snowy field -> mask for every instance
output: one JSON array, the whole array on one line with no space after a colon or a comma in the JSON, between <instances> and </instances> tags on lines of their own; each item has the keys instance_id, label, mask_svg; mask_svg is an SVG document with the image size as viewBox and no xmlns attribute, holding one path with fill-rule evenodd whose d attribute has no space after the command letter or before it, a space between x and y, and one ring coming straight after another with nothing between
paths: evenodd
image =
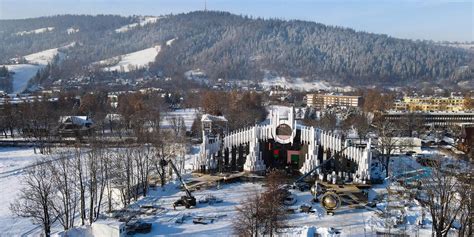
<instances>
[{"instance_id":1,"label":"snowy field","mask_svg":"<svg viewBox=\"0 0 474 237\"><path fill-rule=\"evenodd\" d=\"M160 51L161 47L157 46L151 47L146 49L115 57L103 60L94 64L103 65L108 65L102 69L106 71L119 71L128 72L132 69L142 68L147 67L150 62L153 62Z\"/></svg>"},{"instance_id":2,"label":"snowy field","mask_svg":"<svg viewBox=\"0 0 474 237\"><path fill-rule=\"evenodd\" d=\"M144 26L148 24L152 24L157 22L161 17L148 16L146 17L141 17L139 23L134 23L123 26L115 30L116 33L123 33L128 31L131 29L135 28L140 25L140 26Z\"/></svg>"},{"instance_id":3,"label":"snowy field","mask_svg":"<svg viewBox=\"0 0 474 237\"><path fill-rule=\"evenodd\" d=\"M31 230L40 231L29 219L14 217L9 208L11 202L16 199L16 198L19 193L22 186L20 181L23 176L23 168L27 167L35 162L41 155L34 154L33 149L31 148L0 148L0 185L2 192L0 196L0 236L18 236Z\"/></svg>"}]
</instances>

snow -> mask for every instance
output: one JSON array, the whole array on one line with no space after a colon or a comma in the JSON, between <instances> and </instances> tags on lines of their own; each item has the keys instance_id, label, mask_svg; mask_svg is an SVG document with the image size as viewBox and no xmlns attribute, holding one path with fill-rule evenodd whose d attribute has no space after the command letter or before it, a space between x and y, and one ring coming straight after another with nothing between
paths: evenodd
<instances>
[{"instance_id":1,"label":"snow","mask_svg":"<svg viewBox=\"0 0 474 237\"><path fill-rule=\"evenodd\" d=\"M161 48L160 46L155 46L146 49L115 57L100 61L93 64L102 65L109 65L105 67L104 66L103 70L108 71L120 71L127 72L132 71L129 69L142 68L147 67L149 63L153 62L158 54Z\"/></svg>"},{"instance_id":2,"label":"snow","mask_svg":"<svg viewBox=\"0 0 474 237\"><path fill-rule=\"evenodd\" d=\"M47 64L51 62L55 56L59 54L60 59L64 55L58 51L61 49L66 49L75 45L74 42L65 46L46 50L31 54L23 56L28 62L28 64L23 64L5 65L8 69L10 71L14 72L13 77L13 93L20 93L26 89L29 80L34 77L38 70L44 68Z\"/></svg>"},{"instance_id":3,"label":"snow","mask_svg":"<svg viewBox=\"0 0 474 237\"><path fill-rule=\"evenodd\" d=\"M70 27L72 28L69 28L66 30L67 34L73 34L79 32L79 29L77 28Z\"/></svg>"},{"instance_id":4,"label":"snow","mask_svg":"<svg viewBox=\"0 0 474 237\"><path fill-rule=\"evenodd\" d=\"M160 127L163 128L171 128L172 125L170 120L173 118L179 118L179 117L183 118L185 126L187 131L190 131L193 123L196 118L198 114L198 110L196 109L180 109L173 111L164 113L162 116L160 123Z\"/></svg>"},{"instance_id":5,"label":"snow","mask_svg":"<svg viewBox=\"0 0 474 237\"><path fill-rule=\"evenodd\" d=\"M9 209L10 203L15 200L22 186L21 182L20 182L23 175L23 169L36 161L36 159L42 156L34 153L32 148L0 148L0 186L3 191L0 197L0 235L9 236L16 236L36 228L29 219L16 217L13 215Z\"/></svg>"},{"instance_id":6,"label":"snow","mask_svg":"<svg viewBox=\"0 0 474 237\"><path fill-rule=\"evenodd\" d=\"M134 23L123 26L115 30L116 33L123 33L128 31L138 26L138 25L143 26L150 24L156 23L161 17L148 16L146 17L141 17L139 23Z\"/></svg>"},{"instance_id":7,"label":"snow","mask_svg":"<svg viewBox=\"0 0 474 237\"><path fill-rule=\"evenodd\" d=\"M232 235L232 227L237 213L235 208L250 195L256 191L264 191L263 182L247 182L221 183L216 187L193 191L193 195L199 200L210 195L223 200L223 203L209 204L198 203L197 207L189 209L177 207L175 211L171 205L185 193L178 188L178 181L172 181L163 188L159 187L151 189L148 195L131 204L129 209L135 209L142 205L148 205L159 206L159 213L155 215L141 215L140 217L143 221L152 223L152 231L147 234L137 234L137 236L227 236ZM417 233L421 236L431 236L430 215L426 212L424 229L418 225L423 212L420 204L416 201L411 201L403 199L388 201L381 201L376 208L366 208L356 209L343 206L336 211L334 216L327 215L319 203L311 203L312 196L308 191L290 190L296 197L297 203L290 207L297 209L303 204L310 204L316 212L312 213L302 213L298 210L289 216L288 224L291 226L278 236L314 236L314 232L322 236L366 236L366 234L374 235L376 231L384 231L386 219L380 217L379 213L387 206L395 207L395 212L404 213L408 224L391 230L395 232L401 230L406 227L406 233ZM7 236L16 236L27 232L31 234L37 234L41 231L27 219L13 217L8 208L11 201L15 199L21 186L22 169L32 164L41 155L34 155L32 148L0 148L0 184L2 188L8 190L0 195L0 234ZM392 159L393 175L422 168L415 158L409 156L394 156ZM187 181L191 181L192 177L189 173L193 156L199 154L199 146L192 146L190 151L185 158L185 166L188 172L182 176ZM369 200L371 201L377 196L384 196L387 192L388 182L383 184L375 185L369 190ZM67 232L68 236L90 236L92 231L90 227L79 227ZM193 118L197 110L193 109L170 111L167 115L176 115ZM215 219L212 223L205 225L193 224L192 217L205 217ZM390 186L392 190L405 190L393 181ZM67 236L63 233L56 233L56 236ZM111 221L115 223L113 219L106 219L107 224ZM340 235L335 234L334 231L341 231ZM175 223L179 218L183 223ZM57 232L59 228L54 228L53 232ZM275 109L284 110L283 106ZM435 152L429 150L425 152Z\"/></svg>"},{"instance_id":8,"label":"snow","mask_svg":"<svg viewBox=\"0 0 474 237\"><path fill-rule=\"evenodd\" d=\"M195 70L190 70L186 72L185 71L185 76L188 80L192 80L204 85L208 85L210 83L208 78L205 72L200 69L193 69Z\"/></svg>"},{"instance_id":9,"label":"snow","mask_svg":"<svg viewBox=\"0 0 474 237\"><path fill-rule=\"evenodd\" d=\"M20 93L24 90L26 89L28 82L31 78L35 76L35 75L39 69L43 68L44 67L39 65L23 64L17 64L15 65L5 65L9 71L10 71L14 72L13 79L13 93Z\"/></svg>"},{"instance_id":10,"label":"snow","mask_svg":"<svg viewBox=\"0 0 474 237\"><path fill-rule=\"evenodd\" d=\"M274 77L265 76L263 80L259 84L265 89L269 89L279 87L286 89L290 89L302 91L322 90L326 90L331 91L337 89L340 91L348 92L354 90L349 86L341 87L337 87L331 86L328 82L322 81L312 81L310 82L306 81L302 78L287 78L278 76Z\"/></svg>"},{"instance_id":11,"label":"snow","mask_svg":"<svg viewBox=\"0 0 474 237\"><path fill-rule=\"evenodd\" d=\"M31 54L24 56L24 57L29 63L38 65L45 66L50 62L54 59L53 58L60 52L58 52L59 48L55 48L46 50L36 53Z\"/></svg>"},{"instance_id":12,"label":"snow","mask_svg":"<svg viewBox=\"0 0 474 237\"><path fill-rule=\"evenodd\" d=\"M172 44L177 38L173 38L173 39L167 41L166 44L167 46L171 46Z\"/></svg>"},{"instance_id":13,"label":"snow","mask_svg":"<svg viewBox=\"0 0 474 237\"><path fill-rule=\"evenodd\" d=\"M449 47L459 48L469 50L474 50L474 43L470 43L466 42L462 43L455 43L452 42L448 43L442 43L438 45Z\"/></svg>"},{"instance_id":14,"label":"snow","mask_svg":"<svg viewBox=\"0 0 474 237\"><path fill-rule=\"evenodd\" d=\"M143 236L227 236L232 235L232 225L237 213L235 207L238 205L250 195L256 191L263 191L262 183L240 182L228 184L221 184L219 189L216 188L196 191L192 193L198 200L211 194L224 202L211 205L208 204L198 203L196 208L186 209L183 207L172 208L172 203L185 193L176 188L176 183L166 185L164 189L158 188L155 190L151 190L148 196L140 200L131 207L146 204L153 204L165 209L162 213L158 215L150 217L143 217L144 221L153 223L151 233L139 235ZM294 228L286 229L281 236L314 236L310 233L317 233L323 236L334 236L328 231L332 228L342 231L342 236L359 236L364 234L365 219L369 216L370 211L362 209L346 210L339 211L333 216L326 215L324 209L318 204L312 204L315 213L300 213L297 209L296 213L290 215L288 222ZM292 208L297 208L304 203L310 203L311 195L309 192L292 191L297 197L298 201ZM206 225L193 224L192 219L199 216L203 216L209 218L215 218L214 222ZM175 221L179 219L184 219L184 223L180 224Z\"/></svg>"},{"instance_id":15,"label":"snow","mask_svg":"<svg viewBox=\"0 0 474 237\"><path fill-rule=\"evenodd\" d=\"M20 35L20 36L32 34L38 34L47 32L52 31L56 28L53 27L44 27L46 28L41 28L29 31L25 31L17 32L16 35Z\"/></svg>"}]
</instances>

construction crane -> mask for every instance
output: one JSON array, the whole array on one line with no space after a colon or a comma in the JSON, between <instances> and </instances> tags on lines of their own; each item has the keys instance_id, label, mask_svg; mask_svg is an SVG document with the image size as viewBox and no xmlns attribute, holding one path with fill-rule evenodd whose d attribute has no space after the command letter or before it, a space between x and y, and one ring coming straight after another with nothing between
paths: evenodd
<instances>
[{"instance_id":1,"label":"construction crane","mask_svg":"<svg viewBox=\"0 0 474 237\"><path fill-rule=\"evenodd\" d=\"M185 196L181 196L181 198L173 203L173 207L176 208L176 206L184 206L188 208L196 206L196 199L192 194L183 180L178 170L170 158L168 161L164 160L162 160L163 165L165 166L169 163L176 174L184 189L186 194Z\"/></svg>"}]
</instances>

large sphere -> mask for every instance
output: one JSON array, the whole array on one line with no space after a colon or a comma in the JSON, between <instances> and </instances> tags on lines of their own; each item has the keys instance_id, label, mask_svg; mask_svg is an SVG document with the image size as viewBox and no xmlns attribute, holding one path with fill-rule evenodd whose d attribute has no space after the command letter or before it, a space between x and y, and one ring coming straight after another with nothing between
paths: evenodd
<instances>
[{"instance_id":1,"label":"large sphere","mask_svg":"<svg viewBox=\"0 0 474 237\"><path fill-rule=\"evenodd\" d=\"M323 207L327 210L334 210L338 208L339 204L339 197L334 193L327 193L322 197L321 202Z\"/></svg>"}]
</instances>

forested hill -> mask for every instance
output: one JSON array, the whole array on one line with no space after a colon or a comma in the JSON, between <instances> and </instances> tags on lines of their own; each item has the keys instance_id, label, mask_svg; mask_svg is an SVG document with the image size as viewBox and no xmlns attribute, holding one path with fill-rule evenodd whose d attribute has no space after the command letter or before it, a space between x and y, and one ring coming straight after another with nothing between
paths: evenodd
<instances>
[{"instance_id":1,"label":"forested hill","mask_svg":"<svg viewBox=\"0 0 474 237\"><path fill-rule=\"evenodd\" d=\"M164 16L149 24L139 24L124 31L116 32L123 25L138 23L141 17L100 16L73 16L69 15L20 20L0 20L0 65L11 58L76 42L76 46L66 49L65 65L87 66L96 61L158 45L163 47L149 70L154 73L175 74L198 68L203 69L211 78L248 79L258 80L262 78L262 71L267 70L275 72L282 76L303 77L312 80L327 80L353 84L368 83L409 84L420 81L446 81L471 80L474 58L472 51L440 46L430 42L399 39L385 35L360 32L345 28L329 26L312 22L294 20L262 19L235 15L223 12L207 12L200 11L184 14ZM55 28L41 33L20 33L48 27ZM60 76L64 77L81 72L73 70L69 70ZM166 42L175 38L172 44L167 45Z\"/></svg>"}]
</instances>

